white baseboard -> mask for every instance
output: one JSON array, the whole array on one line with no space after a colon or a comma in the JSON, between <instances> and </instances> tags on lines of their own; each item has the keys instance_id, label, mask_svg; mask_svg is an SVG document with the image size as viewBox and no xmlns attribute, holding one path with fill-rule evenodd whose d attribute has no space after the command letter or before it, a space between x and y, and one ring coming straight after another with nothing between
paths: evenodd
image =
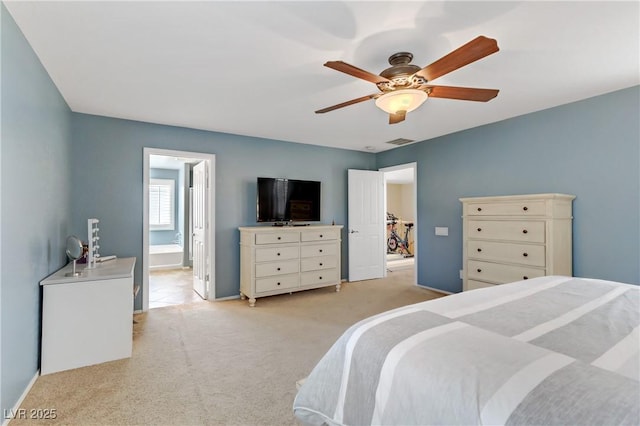
<instances>
[{"instance_id":1,"label":"white baseboard","mask_svg":"<svg viewBox=\"0 0 640 426\"><path fill-rule=\"evenodd\" d=\"M24 391L12 409L12 413L17 414L22 403L35 383L37 379L40 375L40 370L37 370L34 376L28 384ZM2 426L8 425L12 418L8 418L4 417L9 413L4 413L3 419Z\"/></svg>"},{"instance_id":2,"label":"white baseboard","mask_svg":"<svg viewBox=\"0 0 640 426\"><path fill-rule=\"evenodd\" d=\"M223 301L228 300L239 299L240 297L240 295L235 295L237 296L232 296L217 298L210 300L213 301Z\"/></svg>"},{"instance_id":3,"label":"white baseboard","mask_svg":"<svg viewBox=\"0 0 640 426\"><path fill-rule=\"evenodd\" d=\"M436 292L447 295L455 294L452 292L450 292L439 289L434 288L420 284L415 284L419 287Z\"/></svg>"}]
</instances>

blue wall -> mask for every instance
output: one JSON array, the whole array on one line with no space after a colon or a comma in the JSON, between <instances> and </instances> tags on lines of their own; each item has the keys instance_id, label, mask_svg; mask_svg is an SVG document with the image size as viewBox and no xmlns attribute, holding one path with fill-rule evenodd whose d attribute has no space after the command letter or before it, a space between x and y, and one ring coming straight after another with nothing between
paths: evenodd
<instances>
[{"instance_id":1,"label":"blue wall","mask_svg":"<svg viewBox=\"0 0 640 426\"><path fill-rule=\"evenodd\" d=\"M459 197L557 192L577 195L573 205L574 275L640 284L640 169L639 100L640 88L636 87L449 135L378 154L377 167L384 167L417 161L419 265L418 280L420 284L453 292L462 290L458 271L462 268L462 209ZM449 237L435 237L434 226L449 226Z\"/></svg>"},{"instance_id":2,"label":"blue wall","mask_svg":"<svg viewBox=\"0 0 640 426\"><path fill-rule=\"evenodd\" d=\"M0 343L1 363L1 407L4 411L12 408L38 370L39 363L41 295L39 281L65 264L65 240L70 231L72 205L70 196L71 184L71 158L70 110L2 3L0 7L1 23L1 53L2 75L0 170L1 198L0 265L0 286L2 293L0 313L1 319Z\"/></svg>"},{"instance_id":3,"label":"blue wall","mask_svg":"<svg viewBox=\"0 0 640 426\"><path fill-rule=\"evenodd\" d=\"M215 190L216 194L215 226L216 230L216 297L236 296L239 292L239 226L256 226L256 178L260 176L315 180L322 181L322 223L345 224L347 215L347 168L371 169L376 165L374 154L182 128L73 113L73 163L82 166L73 168L73 182L84 182L73 190L74 200L78 201L74 209L73 224L80 233L88 217L100 218L101 253L138 257L134 280L141 285L143 191L143 147L216 154ZM347 275L346 240L343 232L343 277ZM136 301L136 308L141 309L141 292ZM97 189L95 183L106 182Z\"/></svg>"}]
</instances>

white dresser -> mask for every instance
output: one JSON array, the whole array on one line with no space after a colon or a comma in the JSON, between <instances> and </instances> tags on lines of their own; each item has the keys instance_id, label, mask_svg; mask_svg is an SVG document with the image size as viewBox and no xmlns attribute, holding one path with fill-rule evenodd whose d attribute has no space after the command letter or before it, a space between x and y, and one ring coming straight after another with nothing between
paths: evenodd
<instances>
[{"instance_id":1,"label":"white dresser","mask_svg":"<svg viewBox=\"0 0 640 426\"><path fill-rule=\"evenodd\" d=\"M240 227L241 264L240 269L240 285L241 299L249 297L249 306L255 306L256 298L335 285L336 291L340 291L341 275L341 225L313 225L312 226L260 227Z\"/></svg>"},{"instance_id":2,"label":"white dresser","mask_svg":"<svg viewBox=\"0 0 640 426\"><path fill-rule=\"evenodd\" d=\"M535 194L525 195L461 198L463 209L463 291L548 275L572 275L572 201L576 196L563 194Z\"/></svg>"}]
</instances>

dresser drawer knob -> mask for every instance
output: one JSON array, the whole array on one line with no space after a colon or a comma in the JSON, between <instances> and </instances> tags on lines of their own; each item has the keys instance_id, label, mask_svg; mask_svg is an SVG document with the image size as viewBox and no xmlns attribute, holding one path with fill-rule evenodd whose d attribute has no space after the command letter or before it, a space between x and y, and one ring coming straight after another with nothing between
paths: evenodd
<instances>
[{"instance_id":1,"label":"dresser drawer knob","mask_svg":"<svg viewBox=\"0 0 640 426\"><path fill-rule=\"evenodd\" d=\"M527 229L525 229L521 232L523 232L523 234L527 234L528 233Z\"/></svg>"},{"instance_id":2,"label":"dresser drawer knob","mask_svg":"<svg viewBox=\"0 0 640 426\"><path fill-rule=\"evenodd\" d=\"M319 280L322 280L324 278L321 276L319 276Z\"/></svg>"},{"instance_id":3,"label":"dresser drawer knob","mask_svg":"<svg viewBox=\"0 0 640 426\"><path fill-rule=\"evenodd\" d=\"M278 240L282 240L281 239L280 235L279 237L277 237Z\"/></svg>"},{"instance_id":4,"label":"dresser drawer knob","mask_svg":"<svg viewBox=\"0 0 640 426\"><path fill-rule=\"evenodd\" d=\"M319 252L321 253L324 251L321 249L319 249Z\"/></svg>"},{"instance_id":5,"label":"dresser drawer knob","mask_svg":"<svg viewBox=\"0 0 640 426\"><path fill-rule=\"evenodd\" d=\"M526 206L524 206L523 209L524 211L528 211L528 207Z\"/></svg>"},{"instance_id":6,"label":"dresser drawer knob","mask_svg":"<svg viewBox=\"0 0 640 426\"><path fill-rule=\"evenodd\" d=\"M528 276L523 276L523 280L527 280L528 278Z\"/></svg>"},{"instance_id":7,"label":"dresser drawer knob","mask_svg":"<svg viewBox=\"0 0 640 426\"><path fill-rule=\"evenodd\" d=\"M478 268L477 271L478 273L482 272L482 269Z\"/></svg>"},{"instance_id":8,"label":"dresser drawer knob","mask_svg":"<svg viewBox=\"0 0 640 426\"><path fill-rule=\"evenodd\" d=\"M279 267L277 267L277 271L280 271L282 269Z\"/></svg>"},{"instance_id":9,"label":"dresser drawer knob","mask_svg":"<svg viewBox=\"0 0 640 426\"><path fill-rule=\"evenodd\" d=\"M477 231L480 232L482 231L482 228L477 228Z\"/></svg>"},{"instance_id":10,"label":"dresser drawer knob","mask_svg":"<svg viewBox=\"0 0 640 426\"><path fill-rule=\"evenodd\" d=\"M482 211L482 208L478 207L477 210L478 212Z\"/></svg>"},{"instance_id":11,"label":"dresser drawer knob","mask_svg":"<svg viewBox=\"0 0 640 426\"><path fill-rule=\"evenodd\" d=\"M279 286L282 284L279 282L277 282L277 285Z\"/></svg>"},{"instance_id":12,"label":"dresser drawer knob","mask_svg":"<svg viewBox=\"0 0 640 426\"><path fill-rule=\"evenodd\" d=\"M323 266L323 263L319 263L319 266Z\"/></svg>"},{"instance_id":13,"label":"dresser drawer knob","mask_svg":"<svg viewBox=\"0 0 640 426\"><path fill-rule=\"evenodd\" d=\"M278 256L280 256L282 254L278 252L277 255Z\"/></svg>"},{"instance_id":14,"label":"dresser drawer knob","mask_svg":"<svg viewBox=\"0 0 640 426\"><path fill-rule=\"evenodd\" d=\"M323 238L323 234L320 234L319 237L322 238Z\"/></svg>"},{"instance_id":15,"label":"dresser drawer knob","mask_svg":"<svg viewBox=\"0 0 640 426\"><path fill-rule=\"evenodd\" d=\"M524 252L526 253L523 253L523 256L526 257L528 256L528 253Z\"/></svg>"},{"instance_id":16,"label":"dresser drawer knob","mask_svg":"<svg viewBox=\"0 0 640 426\"><path fill-rule=\"evenodd\" d=\"M483 250L481 248L477 248L477 252L481 252Z\"/></svg>"}]
</instances>

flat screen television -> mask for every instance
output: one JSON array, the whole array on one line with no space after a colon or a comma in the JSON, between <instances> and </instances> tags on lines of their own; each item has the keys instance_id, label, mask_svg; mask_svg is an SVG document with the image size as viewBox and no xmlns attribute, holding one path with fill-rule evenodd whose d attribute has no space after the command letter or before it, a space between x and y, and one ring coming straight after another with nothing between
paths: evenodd
<instances>
[{"instance_id":1,"label":"flat screen television","mask_svg":"<svg viewBox=\"0 0 640 426\"><path fill-rule=\"evenodd\" d=\"M307 222L320 221L321 182L317 181L297 180L281 178L273 178L257 177L257 222Z\"/></svg>"}]
</instances>

